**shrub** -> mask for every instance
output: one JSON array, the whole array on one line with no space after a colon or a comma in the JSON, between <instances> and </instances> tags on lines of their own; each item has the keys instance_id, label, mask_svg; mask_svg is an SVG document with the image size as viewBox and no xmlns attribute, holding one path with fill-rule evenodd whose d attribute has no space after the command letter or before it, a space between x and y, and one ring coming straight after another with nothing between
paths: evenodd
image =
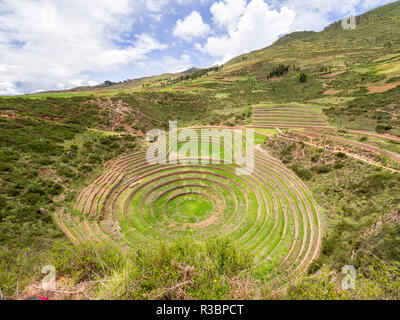
<instances>
[{"instance_id":1,"label":"shrub","mask_svg":"<svg viewBox=\"0 0 400 320\"><path fill-rule=\"evenodd\" d=\"M392 126L387 124L381 124L377 125L375 130L376 130L377 133L385 133L387 131L392 129Z\"/></svg>"},{"instance_id":2,"label":"shrub","mask_svg":"<svg viewBox=\"0 0 400 320\"><path fill-rule=\"evenodd\" d=\"M323 174L328 173L332 171L331 167L324 165L320 165L322 166L315 166L311 168L311 170L317 172L315 173Z\"/></svg>"},{"instance_id":3,"label":"shrub","mask_svg":"<svg viewBox=\"0 0 400 320\"><path fill-rule=\"evenodd\" d=\"M89 156L88 161L91 164L96 164L101 163L101 158L98 156L93 154Z\"/></svg>"},{"instance_id":4,"label":"shrub","mask_svg":"<svg viewBox=\"0 0 400 320\"><path fill-rule=\"evenodd\" d=\"M10 164L4 163L0 163L0 172L9 172L13 170L12 166Z\"/></svg>"},{"instance_id":5,"label":"shrub","mask_svg":"<svg viewBox=\"0 0 400 320\"><path fill-rule=\"evenodd\" d=\"M390 178L391 177L386 174L376 174L369 176L363 180L363 181L358 184L354 185L354 187L356 191L357 192L355 193L367 195L365 196L371 195L380 190L382 190L386 188L384 187L390 186Z\"/></svg>"},{"instance_id":6,"label":"shrub","mask_svg":"<svg viewBox=\"0 0 400 320\"><path fill-rule=\"evenodd\" d=\"M311 157L311 161L315 163L318 162L319 158L320 159L319 155L314 155Z\"/></svg>"},{"instance_id":7,"label":"shrub","mask_svg":"<svg viewBox=\"0 0 400 320\"><path fill-rule=\"evenodd\" d=\"M304 83L306 82L308 77L307 74L303 73L299 73L301 74L298 74L298 79L300 83Z\"/></svg>"},{"instance_id":8,"label":"shrub","mask_svg":"<svg viewBox=\"0 0 400 320\"><path fill-rule=\"evenodd\" d=\"M41 195L37 193L27 193L24 198L25 198L25 202L29 204L34 205L42 201L42 195Z\"/></svg>"},{"instance_id":9,"label":"shrub","mask_svg":"<svg viewBox=\"0 0 400 320\"><path fill-rule=\"evenodd\" d=\"M7 203L6 198L2 196L0 196L0 210L2 209L6 209Z\"/></svg>"},{"instance_id":10,"label":"shrub","mask_svg":"<svg viewBox=\"0 0 400 320\"><path fill-rule=\"evenodd\" d=\"M288 73L290 68L290 66L286 66L282 64L281 64L276 67L273 68L272 72L269 73L268 77L271 78L275 76L282 76Z\"/></svg>"},{"instance_id":11,"label":"shrub","mask_svg":"<svg viewBox=\"0 0 400 320\"><path fill-rule=\"evenodd\" d=\"M391 41L387 40L386 42L385 40L384 47L385 48L391 48L392 46L392 45Z\"/></svg>"},{"instance_id":12,"label":"shrub","mask_svg":"<svg viewBox=\"0 0 400 320\"><path fill-rule=\"evenodd\" d=\"M340 169L344 167L344 164L341 162L336 162L334 166L334 169Z\"/></svg>"},{"instance_id":13,"label":"shrub","mask_svg":"<svg viewBox=\"0 0 400 320\"><path fill-rule=\"evenodd\" d=\"M312 178L312 174L310 170L303 168L302 168L298 166L291 166L292 170L303 180L310 180Z\"/></svg>"}]
</instances>

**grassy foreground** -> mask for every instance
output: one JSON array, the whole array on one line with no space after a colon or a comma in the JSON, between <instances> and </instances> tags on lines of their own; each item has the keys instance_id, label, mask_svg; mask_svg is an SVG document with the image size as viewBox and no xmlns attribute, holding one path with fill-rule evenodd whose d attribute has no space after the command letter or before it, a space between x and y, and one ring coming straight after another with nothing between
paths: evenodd
<instances>
[{"instance_id":1,"label":"grassy foreground","mask_svg":"<svg viewBox=\"0 0 400 320\"><path fill-rule=\"evenodd\" d=\"M271 295L266 293L266 287L245 271L253 264L253 257L242 253L225 239L211 239L203 244L196 244L186 238L169 245L160 245L157 249L125 252L106 245L88 243L78 246L58 242L40 262L55 265L57 272L58 290L51 292L38 289L29 291L38 295L45 294L52 299L72 299L147 300L226 299L230 300L267 299L302 300L343 300L400 299L400 266L398 262L387 263L374 256L364 262L364 267L357 273L355 290L343 290L341 285L344 275L334 269L325 266L316 274L304 278L298 283L289 287L286 291ZM41 276L31 277L31 283L39 289ZM27 293L21 292L19 297L15 294L14 298L24 297ZM7 264L7 259L4 254L2 261ZM38 268L37 274L41 274Z\"/></svg>"}]
</instances>

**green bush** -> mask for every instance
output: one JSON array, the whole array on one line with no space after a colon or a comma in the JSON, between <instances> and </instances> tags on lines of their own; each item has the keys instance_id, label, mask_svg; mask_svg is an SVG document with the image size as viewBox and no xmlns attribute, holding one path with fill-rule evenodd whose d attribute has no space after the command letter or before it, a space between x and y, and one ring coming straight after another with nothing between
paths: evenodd
<instances>
[{"instance_id":1,"label":"green bush","mask_svg":"<svg viewBox=\"0 0 400 320\"><path fill-rule=\"evenodd\" d=\"M7 201L5 197L1 196L0 197L0 210L5 209L6 209L7 205Z\"/></svg>"},{"instance_id":2,"label":"green bush","mask_svg":"<svg viewBox=\"0 0 400 320\"><path fill-rule=\"evenodd\" d=\"M301 74L298 74L298 79L300 83L304 83L307 82L308 77L307 74L303 73L299 73Z\"/></svg>"},{"instance_id":3,"label":"green bush","mask_svg":"<svg viewBox=\"0 0 400 320\"><path fill-rule=\"evenodd\" d=\"M339 170L337 169L342 169L344 166L345 165L341 162L336 162L334 165L334 169Z\"/></svg>"},{"instance_id":4,"label":"green bush","mask_svg":"<svg viewBox=\"0 0 400 320\"><path fill-rule=\"evenodd\" d=\"M387 131L392 129L392 126L390 125L384 124L381 124L377 125L375 129L377 133L385 133Z\"/></svg>"},{"instance_id":5,"label":"green bush","mask_svg":"<svg viewBox=\"0 0 400 320\"><path fill-rule=\"evenodd\" d=\"M328 173L332 171L332 168L329 166L325 165L321 165L319 166L315 166L310 169L313 171L314 171L319 174L323 174Z\"/></svg>"},{"instance_id":6,"label":"green bush","mask_svg":"<svg viewBox=\"0 0 400 320\"><path fill-rule=\"evenodd\" d=\"M306 181L311 179L312 178L312 174L310 170L303 168L300 167L295 165L290 168L303 180L307 180Z\"/></svg>"}]
</instances>

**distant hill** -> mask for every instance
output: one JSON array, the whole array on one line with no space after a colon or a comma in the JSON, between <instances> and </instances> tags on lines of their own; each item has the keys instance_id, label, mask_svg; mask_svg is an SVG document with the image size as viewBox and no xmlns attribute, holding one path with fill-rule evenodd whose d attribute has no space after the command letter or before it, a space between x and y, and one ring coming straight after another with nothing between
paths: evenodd
<instances>
[{"instance_id":1,"label":"distant hill","mask_svg":"<svg viewBox=\"0 0 400 320\"><path fill-rule=\"evenodd\" d=\"M243 74L252 73L262 73L278 63L284 61L305 66L319 62L323 64L339 63L347 63L357 63L366 57L373 59L382 55L382 51L390 47L395 48L400 46L400 0L375 9L356 17L356 29L343 29L341 21L333 23L320 32L306 31L290 33L282 37L269 47L236 57L224 65L224 72L241 70Z\"/></svg>"},{"instance_id":2,"label":"distant hill","mask_svg":"<svg viewBox=\"0 0 400 320\"><path fill-rule=\"evenodd\" d=\"M202 69L198 68L192 67L194 68L191 68L185 71L184 71L177 74L184 75L189 75L197 72L201 70Z\"/></svg>"},{"instance_id":3,"label":"distant hill","mask_svg":"<svg viewBox=\"0 0 400 320\"><path fill-rule=\"evenodd\" d=\"M307 70L314 70L320 68L325 68L335 71L341 70L343 66L351 66L369 59L373 60L382 55L382 50L391 52L400 46L400 0L375 9L356 17L356 29L343 30L341 21L335 22L328 26L321 32L307 31L294 32L283 36L270 46L265 48L241 55L227 62L215 76L222 78L226 76L249 75L264 75L269 72L278 64L283 61L288 64L294 64ZM193 68L181 72L157 75L130 80L121 81L110 85L101 84L91 87L79 87L64 91L50 91L53 92L92 92L135 90L146 88L164 88L174 86L181 80L182 76L191 75L205 69Z\"/></svg>"}]
</instances>

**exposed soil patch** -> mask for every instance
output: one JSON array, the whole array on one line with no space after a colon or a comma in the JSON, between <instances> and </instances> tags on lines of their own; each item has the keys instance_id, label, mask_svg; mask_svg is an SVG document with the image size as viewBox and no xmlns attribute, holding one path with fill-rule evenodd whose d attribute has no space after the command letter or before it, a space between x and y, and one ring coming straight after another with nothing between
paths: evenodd
<instances>
[{"instance_id":1,"label":"exposed soil patch","mask_svg":"<svg viewBox=\"0 0 400 320\"><path fill-rule=\"evenodd\" d=\"M222 81L229 82L234 82L238 81L242 79L242 77L238 76L232 76L228 77L224 77L222 80Z\"/></svg>"},{"instance_id":2,"label":"exposed soil patch","mask_svg":"<svg viewBox=\"0 0 400 320\"><path fill-rule=\"evenodd\" d=\"M324 91L324 93L322 94L327 95L334 95L340 93L340 91L332 89L331 89Z\"/></svg>"},{"instance_id":3,"label":"exposed soil patch","mask_svg":"<svg viewBox=\"0 0 400 320\"><path fill-rule=\"evenodd\" d=\"M338 76L339 75L344 73L344 71L340 71L342 72L328 73L330 74L324 74L319 77L323 78L334 78Z\"/></svg>"},{"instance_id":4,"label":"exposed soil patch","mask_svg":"<svg viewBox=\"0 0 400 320\"><path fill-rule=\"evenodd\" d=\"M45 116L43 117L42 118L42 119L50 121L59 121L63 120L63 118L57 117L51 117Z\"/></svg>"},{"instance_id":5,"label":"exposed soil patch","mask_svg":"<svg viewBox=\"0 0 400 320\"><path fill-rule=\"evenodd\" d=\"M393 212L385 216L380 220L368 229L364 234L364 236L368 236L378 232L380 230L381 230L384 224L395 223L400 223L400 217L399 213L395 212Z\"/></svg>"},{"instance_id":6,"label":"exposed soil patch","mask_svg":"<svg viewBox=\"0 0 400 320\"><path fill-rule=\"evenodd\" d=\"M20 118L20 116L18 115L16 110L1 110L0 113L0 117L13 119Z\"/></svg>"},{"instance_id":7,"label":"exposed soil patch","mask_svg":"<svg viewBox=\"0 0 400 320\"><path fill-rule=\"evenodd\" d=\"M23 292L18 296L14 297L14 299L19 300L26 300L34 298L42 298L50 300L77 300L88 299L86 293L91 286L91 283L83 283L76 285L70 285L68 280L62 278L56 281L56 288L47 290L43 289L41 282L35 282L27 285Z\"/></svg>"},{"instance_id":8,"label":"exposed soil patch","mask_svg":"<svg viewBox=\"0 0 400 320\"><path fill-rule=\"evenodd\" d=\"M281 82L282 80L282 78L270 78L270 79L266 81L268 82Z\"/></svg>"},{"instance_id":9,"label":"exposed soil patch","mask_svg":"<svg viewBox=\"0 0 400 320\"><path fill-rule=\"evenodd\" d=\"M392 83L381 86L367 85L367 87L371 94L372 93L378 93L385 92L396 87L400 85L400 82L395 82L397 83Z\"/></svg>"},{"instance_id":10,"label":"exposed soil patch","mask_svg":"<svg viewBox=\"0 0 400 320\"><path fill-rule=\"evenodd\" d=\"M97 99L94 103L98 106L101 111L108 111L109 113L108 120L109 118L110 128L106 127L107 131L112 130L116 130L122 128L127 132L131 134L140 134L142 133L132 128L138 127L139 123L146 117L136 108L134 108L121 100L114 101L110 98L104 99ZM92 101L82 103L81 108L85 108L86 105L94 102Z\"/></svg>"}]
</instances>

